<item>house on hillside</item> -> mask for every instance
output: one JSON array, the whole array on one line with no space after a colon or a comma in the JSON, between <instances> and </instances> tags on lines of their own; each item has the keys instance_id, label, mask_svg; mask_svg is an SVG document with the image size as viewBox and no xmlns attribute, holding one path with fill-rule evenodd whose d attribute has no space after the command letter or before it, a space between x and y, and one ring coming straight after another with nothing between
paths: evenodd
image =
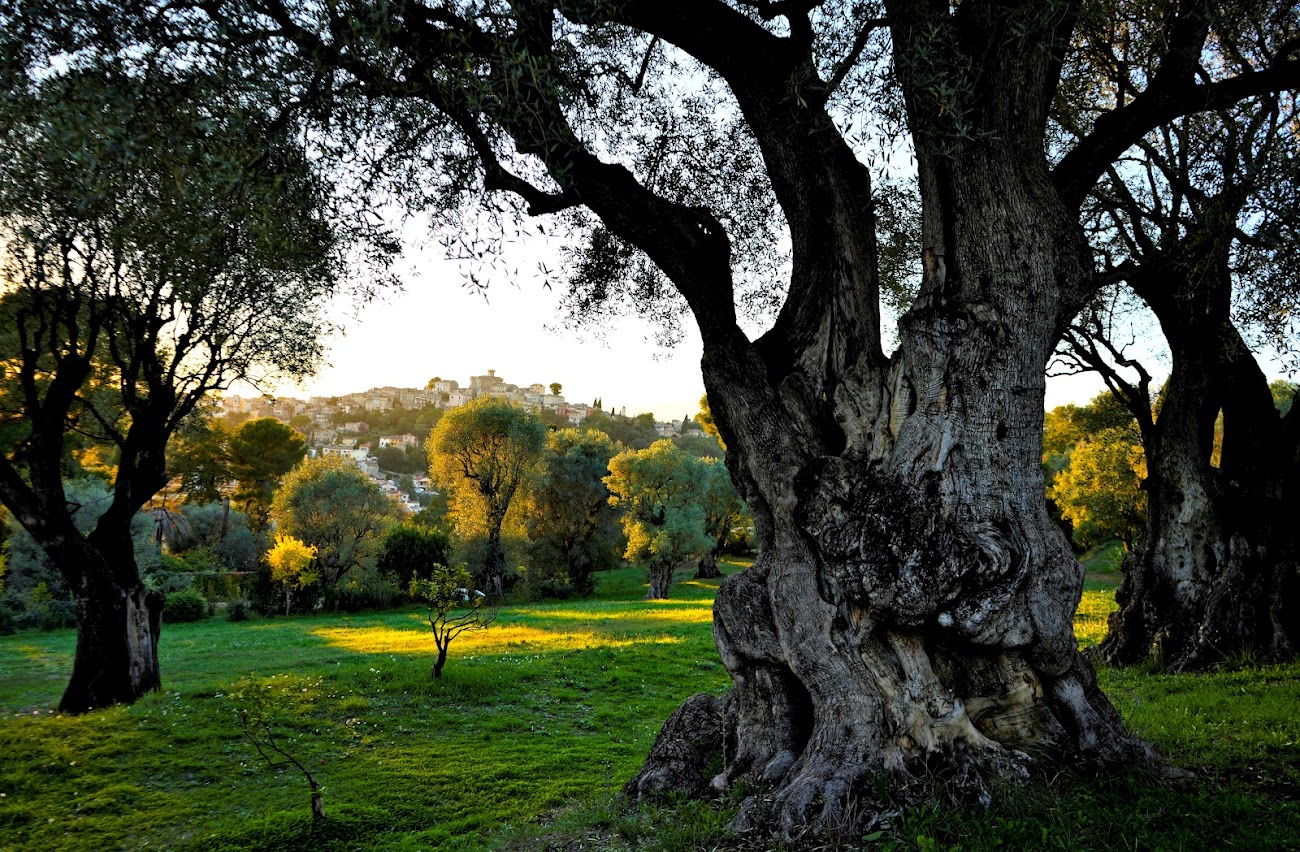
<instances>
[{"instance_id":1,"label":"house on hillside","mask_svg":"<svg viewBox=\"0 0 1300 852\"><path fill-rule=\"evenodd\" d=\"M337 437L336 432L333 428L318 428L311 431L309 435L309 439L311 443L318 446L329 445L335 443Z\"/></svg>"},{"instance_id":2,"label":"house on hillside","mask_svg":"<svg viewBox=\"0 0 1300 852\"><path fill-rule=\"evenodd\" d=\"M359 447L351 446L334 445L321 448L321 452L323 456L337 456L349 458L358 464L369 456L369 448L367 444Z\"/></svg>"}]
</instances>

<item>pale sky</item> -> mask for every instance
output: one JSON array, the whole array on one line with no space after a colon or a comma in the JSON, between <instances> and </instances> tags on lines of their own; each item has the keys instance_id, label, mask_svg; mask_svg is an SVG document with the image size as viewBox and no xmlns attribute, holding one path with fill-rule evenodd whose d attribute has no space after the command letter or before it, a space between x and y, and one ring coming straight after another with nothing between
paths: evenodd
<instances>
[{"instance_id":1,"label":"pale sky","mask_svg":"<svg viewBox=\"0 0 1300 852\"><path fill-rule=\"evenodd\" d=\"M415 244L401 257L396 268L406 288L354 310L348 298L340 299L331 313L345 333L328 340L327 364L316 377L299 385L283 384L273 390L278 396L334 396L385 386L421 388L433 376L468 384L469 378L491 369L508 382L519 385L561 383L567 401L589 404L599 396L606 411L626 408L628 415L651 412L662 421L696 414L703 387L700 371L701 343L689 317L684 318L685 338L670 350L655 343L653 329L632 317L604 325L602 334L560 329L559 293L545 288L539 275L526 271L517 282L493 280L486 297L466 289L460 266L442 257L440 248ZM1094 375L1048 379L1046 407L1088 400L1105 388ZM255 395L251 387L232 388L233 394ZM516 265L519 269L536 268L535 259Z\"/></svg>"},{"instance_id":2,"label":"pale sky","mask_svg":"<svg viewBox=\"0 0 1300 852\"><path fill-rule=\"evenodd\" d=\"M702 345L691 327L686 339L670 350L654 344L652 330L631 319L604 328L604 342L591 333L559 330L559 295L530 274L516 284L493 281L485 298L464 288L459 267L427 250L410 252L399 264L406 290L354 310L342 299L332 313L347 333L329 340L328 366L301 387L281 384L276 393L284 396L339 395L380 386L423 387L434 375L467 385L470 377L492 369L508 382L519 385L561 383L566 401L590 404L600 396L606 409L626 407L628 415L652 411L660 420L695 415L703 388L699 364Z\"/></svg>"}]
</instances>

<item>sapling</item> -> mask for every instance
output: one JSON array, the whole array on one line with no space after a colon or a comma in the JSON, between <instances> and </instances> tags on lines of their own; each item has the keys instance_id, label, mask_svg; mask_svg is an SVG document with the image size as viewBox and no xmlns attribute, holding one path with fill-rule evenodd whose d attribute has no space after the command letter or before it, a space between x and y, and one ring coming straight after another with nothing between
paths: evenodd
<instances>
[{"instance_id":1,"label":"sapling","mask_svg":"<svg viewBox=\"0 0 1300 852\"><path fill-rule=\"evenodd\" d=\"M323 788L304 764L288 750L273 728L281 715L298 702L299 694L291 692L287 686L277 689L277 684L245 678L239 682L229 696L245 736L271 768L276 769L292 766L302 774L310 787L312 818L314 822L325 819Z\"/></svg>"},{"instance_id":2,"label":"sapling","mask_svg":"<svg viewBox=\"0 0 1300 852\"><path fill-rule=\"evenodd\" d=\"M497 609L486 605L487 597L485 593L472 587L471 574L464 565L454 568L435 563L428 579L413 578L409 589L411 596L425 603L428 608L428 619L439 652L432 669L432 676L439 679L446 661L449 645L454 638L466 630L486 628L495 617Z\"/></svg>"}]
</instances>

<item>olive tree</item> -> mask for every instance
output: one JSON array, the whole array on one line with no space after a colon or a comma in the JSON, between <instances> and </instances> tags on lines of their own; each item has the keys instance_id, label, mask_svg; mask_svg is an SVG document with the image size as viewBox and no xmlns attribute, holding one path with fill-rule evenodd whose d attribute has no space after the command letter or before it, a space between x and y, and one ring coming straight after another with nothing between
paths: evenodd
<instances>
[{"instance_id":1,"label":"olive tree","mask_svg":"<svg viewBox=\"0 0 1300 852\"><path fill-rule=\"evenodd\" d=\"M270 516L278 532L297 539L315 551L312 569L327 601L337 601L340 583L352 572L376 565L382 553L388 532L400 519L402 510L379 489L378 485L349 459L336 455L305 460L285 477L271 504Z\"/></svg>"},{"instance_id":2,"label":"olive tree","mask_svg":"<svg viewBox=\"0 0 1300 852\"><path fill-rule=\"evenodd\" d=\"M482 524L487 546L484 565L476 573L476 582L495 599L503 593L506 574L505 553L501 539L502 527L512 502L541 454L545 439L545 428L536 416L501 398L482 397L449 411L443 416L429 437L427 446L431 472L457 496L458 524Z\"/></svg>"},{"instance_id":3,"label":"olive tree","mask_svg":"<svg viewBox=\"0 0 1300 852\"><path fill-rule=\"evenodd\" d=\"M680 564L708 553L714 544L705 531L705 466L667 439L660 439L647 448L624 450L609 461L609 474L604 481L611 493L610 502L620 509L627 542L625 558L645 563L650 575L646 599L667 599L674 571Z\"/></svg>"},{"instance_id":4,"label":"olive tree","mask_svg":"<svg viewBox=\"0 0 1300 852\"><path fill-rule=\"evenodd\" d=\"M704 525L706 534L711 541L711 547L699 561L696 575L698 579L718 578L722 575L717 566L717 557L739 539L743 540L750 522L748 510L736 490L724 463L720 459L700 458L695 461L700 470L701 486L700 502L704 513Z\"/></svg>"},{"instance_id":5,"label":"olive tree","mask_svg":"<svg viewBox=\"0 0 1300 852\"><path fill-rule=\"evenodd\" d=\"M416 577L411 580L408 593L427 607L427 619L434 637L438 653L431 670L434 679L440 678L446 663L450 643L464 631L486 629L495 618L496 610L486 605L487 596L483 591L472 588L472 576L464 565L453 568L438 563L430 566L427 577Z\"/></svg>"},{"instance_id":6,"label":"olive tree","mask_svg":"<svg viewBox=\"0 0 1300 852\"><path fill-rule=\"evenodd\" d=\"M1300 279L1296 275L1300 226L1297 102L1292 90L1241 103L1219 102L1211 110L1179 119L1142 136L1091 193L1084 215L1108 276L1127 290L1094 303L1067 329L1064 359L1078 369L1096 370L1135 420L1147 460L1143 490L1148 504L1138 546L1124 565L1124 579L1099 657L1110 664L1132 664L1153 656L1169 670L1205 669L1239 653L1261 660L1291 660L1300 649L1300 538L1294 520L1300 508L1300 419L1277 408L1265 370L1274 357L1295 368ZM1291 4L1258 3L1233 19L1206 11L1214 33L1205 56L1224 73L1281 73L1294 53L1297 19ZM1113 44L1114 23L1101 13L1085 16L1079 30L1081 68L1093 85L1115 86L1128 77L1130 62L1163 36L1155 22L1142 22L1119 45ZM1155 318L1169 351L1168 378L1153 399L1152 363L1124 343L1130 332L1122 308L1135 296ZM1080 88L1063 96L1063 126L1071 131Z\"/></svg>"},{"instance_id":7,"label":"olive tree","mask_svg":"<svg viewBox=\"0 0 1300 852\"><path fill-rule=\"evenodd\" d=\"M618 533L616 514L610 504L610 492L604 481L617 450L612 440L604 433L594 430L560 429L549 434L535 475L528 487L526 523L534 566L561 573L578 594L589 594L595 587L594 571L618 559L613 547Z\"/></svg>"},{"instance_id":8,"label":"olive tree","mask_svg":"<svg viewBox=\"0 0 1300 852\"><path fill-rule=\"evenodd\" d=\"M44 64L30 58L41 43L34 38L6 55L0 106L0 255L2 286L3 447L0 453L0 500L43 548L76 596L78 636L71 679L59 705L64 711L80 712L135 699L160 685L157 651L162 600L141 581L129 532L136 514L169 479L164 458L168 438L205 396L238 380L307 375L317 365L324 322L314 309L336 291L349 249L349 234L331 223L332 193L285 124L215 75L107 60ZM111 501L89 532L80 531L63 482L65 439L72 428L116 450ZM22 34L19 20L0 21L6 40Z\"/></svg>"}]
</instances>

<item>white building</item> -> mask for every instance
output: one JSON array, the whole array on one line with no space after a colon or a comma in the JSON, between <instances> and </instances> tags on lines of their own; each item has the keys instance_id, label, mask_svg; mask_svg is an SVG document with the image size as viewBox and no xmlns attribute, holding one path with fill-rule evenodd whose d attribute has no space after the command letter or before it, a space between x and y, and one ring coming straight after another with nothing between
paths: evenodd
<instances>
[{"instance_id":1,"label":"white building","mask_svg":"<svg viewBox=\"0 0 1300 852\"><path fill-rule=\"evenodd\" d=\"M368 446L354 447L335 445L322 448L322 455L327 456L334 455L349 458L358 463L364 461L369 455L369 450Z\"/></svg>"}]
</instances>

